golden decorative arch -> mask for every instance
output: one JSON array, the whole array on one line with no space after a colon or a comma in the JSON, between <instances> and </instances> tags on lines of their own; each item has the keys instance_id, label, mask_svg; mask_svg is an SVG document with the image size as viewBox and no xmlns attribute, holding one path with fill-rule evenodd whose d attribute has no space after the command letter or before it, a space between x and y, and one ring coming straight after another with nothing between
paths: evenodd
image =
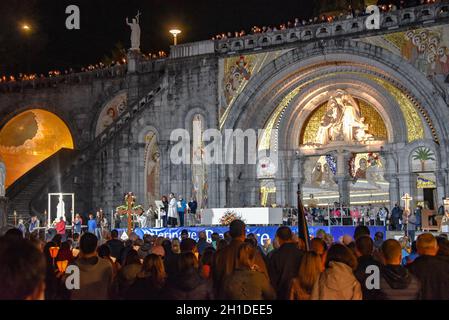
<instances>
[{"instance_id":1,"label":"golden decorative arch","mask_svg":"<svg viewBox=\"0 0 449 320\"><path fill-rule=\"evenodd\" d=\"M400 107L400 111L404 117L407 131L407 141L412 142L417 140L424 139L425 135L424 128L424 124L420 116L419 111L422 113L419 105L415 106L405 93L387 81L376 76L360 72L342 71L319 76L304 83L297 87L284 97L280 104L275 109L269 117L264 126L265 131L262 137L261 142L258 147L258 150L269 149L270 145L271 131L276 128L282 117L283 112L289 104L299 93L303 88L311 83L329 78L336 75L343 74L351 74L356 75L375 81L389 91ZM438 137L433 132L434 130L430 119L427 123L432 131L433 137L436 142L438 142ZM303 141L302 134L300 140Z\"/></svg>"},{"instance_id":2,"label":"golden decorative arch","mask_svg":"<svg viewBox=\"0 0 449 320\"><path fill-rule=\"evenodd\" d=\"M41 109L31 109L17 115L9 121L6 124L0 131L0 155L4 160L6 167L6 187L10 186L19 178L31 169L58 151L62 148L74 149L74 145L71 133L67 126L59 117L52 113Z\"/></svg>"}]
</instances>

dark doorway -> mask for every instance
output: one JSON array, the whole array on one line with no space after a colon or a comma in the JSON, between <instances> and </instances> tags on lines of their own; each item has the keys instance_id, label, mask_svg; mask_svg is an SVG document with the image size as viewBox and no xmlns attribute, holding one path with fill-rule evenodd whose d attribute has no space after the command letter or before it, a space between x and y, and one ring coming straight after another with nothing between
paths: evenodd
<instances>
[{"instance_id":1,"label":"dark doorway","mask_svg":"<svg viewBox=\"0 0 449 320\"><path fill-rule=\"evenodd\" d=\"M431 210L434 210L434 188L425 188L424 190L423 188L424 202L429 206L427 207Z\"/></svg>"}]
</instances>

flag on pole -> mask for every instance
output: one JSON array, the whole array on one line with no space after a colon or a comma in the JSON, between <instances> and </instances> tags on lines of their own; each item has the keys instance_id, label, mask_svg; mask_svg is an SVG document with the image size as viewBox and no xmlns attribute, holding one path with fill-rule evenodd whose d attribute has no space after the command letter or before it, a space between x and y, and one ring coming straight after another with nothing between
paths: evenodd
<instances>
[{"instance_id":1,"label":"flag on pole","mask_svg":"<svg viewBox=\"0 0 449 320\"><path fill-rule=\"evenodd\" d=\"M298 214L298 236L304 240L305 244L305 248L308 252L309 248L309 233L304 207L301 200L300 185L298 183L297 190Z\"/></svg>"}]
</instances>

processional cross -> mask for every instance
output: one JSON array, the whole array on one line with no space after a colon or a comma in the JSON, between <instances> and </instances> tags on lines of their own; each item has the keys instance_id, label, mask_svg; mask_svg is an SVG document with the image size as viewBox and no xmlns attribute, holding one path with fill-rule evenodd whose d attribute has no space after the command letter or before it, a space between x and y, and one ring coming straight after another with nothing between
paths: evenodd
<instances>
[{"instance_id":1,"label":"processional cross","mask_svg":"<svg viewBox=\"0 0 449 320\"><path fill-rule=\"evenodd\" d=\"M130 192L126 195L125 200L127 204L127 232L128 236L130 236L132 231L132 210L134 203L135 198L132 193L133 192Z\"/></svg>"},{"instance_id":2,"label":"processional cross","mask_svg":"<svg viewBox=\"0 0 449 320\"><path fill-rule=\"evenodd\" d=\"M405 193L401 199L404 201L404 211L407 212L407 217L410 213L410 201L414 199L407 193Z\"/></svg>"},{"instance_id":3,"label":"processional cross","mask_svg":"<svg viewBox=\"0 0 449 320\"><path fill-rule=\"evenodd\" d=\"M406 219L405 223L408 224L408 218L410 214L410 201L414 199L407 193L405 193L401 198L404 202L404 211ZM407 230L408 228L405 229L406 234L407 236Z\"/></svg>"}]
</instances>

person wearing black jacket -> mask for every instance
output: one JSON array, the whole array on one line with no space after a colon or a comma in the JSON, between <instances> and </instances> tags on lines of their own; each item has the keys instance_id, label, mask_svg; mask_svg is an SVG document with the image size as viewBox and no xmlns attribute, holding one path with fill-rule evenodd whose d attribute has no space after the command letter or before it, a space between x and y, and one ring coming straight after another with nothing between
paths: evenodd
<instances>
[{"instance_id":1,"label":"person wearing black jacket","mask_svg":"<svg viewBox=\"0 0 449 320\"><path fill-rule=\"evenodd\" d=\"M302 257L304 253L298 248L297 244L293 240L293 235L290 228L286 226L282 226L277 229L276 238L279 244L279 248L272 251L269 258L268 265L268 269L272 285L276 291L278 299L288 299L289 290L292 279L297 276Z\"/></svg>"},{"instance_id":2,"label":"person wearing black jacket","mask_svg":"<svg viewBox=\"0 0 449 320\"><path fill-rule=\"evenodd\" d=\"M357 269L354 271L354 275L360 283L362 288L363 300L374 300L378 299L379 291L375 289L371 289L367 288L366 283L367 278L371 275L372 271L367 273L367 268L370 266L375 266L380 269L381 265L378 261L374 259L373 255L374 245L373 241L369 235L364 235L357 238L355 242L356 252L358 263Z\"/></svg>"},{"instance_id":3,"label":"person wearing black jacket","mask_svg":"<svg viewBox=\"0 0 449 320\"><path fill-rule=\"evenodd\" d=\"M425 300L449 300L449 261L443 257L437 256L438 250L437 241L433 235L429 233L424 233L419 236L417 240L417 249L419 256L408 267L411 272L421 281L421 298Z\"/></svg>"},{"instance_id":4,"label":"person wearing black jacket","mask_svg":"<svg viewBox=\"0 0 449 320\"><path fill-rule=\"evenodd\" d=\"M121 251L124 247L124 243L120 240L118 238L118 231L114 229L114 230L111 231L111 239L106 242L106 244L109 248L111 253L111 257L113 257L119 260L120 260L120 255Z\"/></svg>"},{"instance_id":5,"label":"person wearing black jacket","mask_svg":"<svg viewBox=\"0 0 449 320\"><path fill-rule=\"evenodd\" d=\"M163 211L163 214L161 214L162 221L163 223L163 227L167 227L168 211L169 204L168 200L166 196L162 196L161 202L162 201L164 207L160 210Z\"/></svg>"},{"instance_id":6,"label":"person wearing black jacket","mask_svg":"<svg viewBox=\"0 0 449 320\"><path fill-rule=\"evenodd\" d=\"M391 215L390 219L392 228L392 230L400 230L400 226L399 222L401 218L403 213L402 210L397 203L396 203L394 207L391 212Z\"/></svg>"},{"instance_id":7,"label":"person wearing black jacket","mask_svg":"<svg viewBox=\"0 0 449 320\"><path fill-rule=\"evenodd\" d=\"M421 285L419 279L401 265L402 255L402 249L400 243L393 239L387 239L382 245L381 250L386 263L381 269L380 276L380 291L379 298L385 300L415 300L420 298Z\"/></svg>"}]
</instances>

